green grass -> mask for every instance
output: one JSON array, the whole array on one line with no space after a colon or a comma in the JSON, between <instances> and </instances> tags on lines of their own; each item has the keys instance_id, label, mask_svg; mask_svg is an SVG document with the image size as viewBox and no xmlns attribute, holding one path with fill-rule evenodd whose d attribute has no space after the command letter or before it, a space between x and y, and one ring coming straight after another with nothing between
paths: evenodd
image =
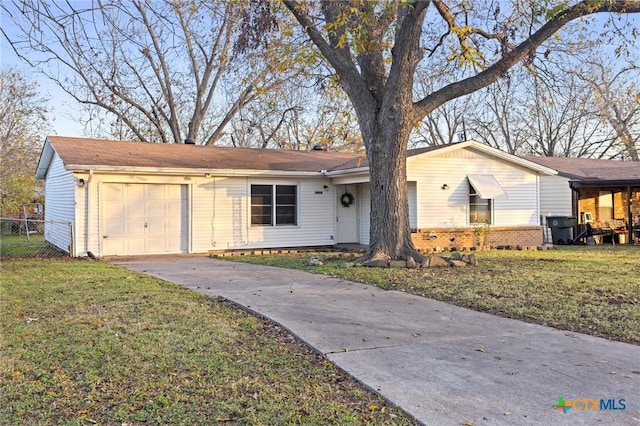
<instances>
[{"instance_id":1,"label":"green grass","mask_svg":"<svg viewBox=\"0 0 640 426\"><path fill-rule=\"evenodd\" d=\"M252 316L221 300L211 299L171 284L99 262L69 261L12 261L2 263L0 319L0 425L173 424L203 425L218 424L413 424L412 419L357 384L320 356L273 324Z\"/></svg>"},{"instance_id":2,"label":"green grass","mask_svg":"<svg viewBox=\"0 0 640 426\"><path fill-rule=\"evenodd\" d=\"M31 235L28 240L26 236L0 236L0 259L6 259L29 258L41 258L64 257L69 255L49 245L45 240L43 235Z\"/></svg>"},{"instance_id":3,"label":"green grass","mask_svg":"<svg viewBox=\"0 0 640 426\"><path fill-rule=\"evenodd\" d=\"M265 264L310 271L370 284L386 289L398 290L439 300L461 306L502 316L632 343L640 345L640 247L568 247L562 249L542 251L484 251L475 253L480 266L463 268L390 269L384 268L344 267L345 259L328 259L323 266L312 267L307 265L310 254L297 254L235 257L234 260Z\"/></svg>"}]
</instances>

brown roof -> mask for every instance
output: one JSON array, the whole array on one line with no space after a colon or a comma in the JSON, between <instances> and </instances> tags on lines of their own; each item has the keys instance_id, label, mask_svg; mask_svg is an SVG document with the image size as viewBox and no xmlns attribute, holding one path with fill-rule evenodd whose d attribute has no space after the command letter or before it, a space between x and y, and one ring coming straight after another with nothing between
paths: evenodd
<instances>
[{"instance_id":1,"label":"brown roof","mask_svg":"<svg viewBox=\"0 0 640 426\"><path fill-rule=\"evenodd\" d=\"M120 141L54 136L48 136L49 141L66 166L87 166L92 167L101 166L141 168L150 167L157 168L196 169L259 170L305 172L315 172L347 169L368 166L363 153L350 153L319 151L303 151L218 147L177 144L163 144L127 141Z\"/></svg>"},{"instance_id":2,"label":"brown roof","mask_svg":"<svg viewBox=\"0 0 640 426\"><path fill-rule=\"evenodd\" d=\"M640 162L610 160L560 157L542 157L526 156L525 159L542 165L557 170L559 174L573 180L592 181L640 181Z\"/></svg>"}]
</instances>

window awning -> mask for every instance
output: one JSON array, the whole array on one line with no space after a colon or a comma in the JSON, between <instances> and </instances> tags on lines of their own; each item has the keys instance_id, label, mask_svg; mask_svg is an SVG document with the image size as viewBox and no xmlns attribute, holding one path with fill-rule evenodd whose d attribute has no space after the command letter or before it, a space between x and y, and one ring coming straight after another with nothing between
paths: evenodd
<instances>
[{"instance_id":1,"label":"window awning","mask_svg":"<svg viewBox=\"0 0 640 426\"><path fill-rule=\"evenodd\" d=\"M479 196L483 199L494 199L503 196L507 196L505 191L497 181L493 175L466 175L470 183L476 191Z\"/></svg>"}]
</instances>

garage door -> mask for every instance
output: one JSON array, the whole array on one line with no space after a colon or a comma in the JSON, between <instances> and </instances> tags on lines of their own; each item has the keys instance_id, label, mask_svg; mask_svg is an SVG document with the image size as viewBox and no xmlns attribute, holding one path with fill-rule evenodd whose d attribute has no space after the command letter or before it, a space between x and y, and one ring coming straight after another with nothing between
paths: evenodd
<instances>
[{"instance_id":1,"label":"garage door","mask_svg":"<svg viewBox=\"0 0 640 426\"><path fill-rule=\"evenodd\" d=\"M178 253L187 251L187 189L184 185L111 183L103 186L104 190L101 198L102 222L102 255L116 255Z\"/></svg>"}]
</instances>

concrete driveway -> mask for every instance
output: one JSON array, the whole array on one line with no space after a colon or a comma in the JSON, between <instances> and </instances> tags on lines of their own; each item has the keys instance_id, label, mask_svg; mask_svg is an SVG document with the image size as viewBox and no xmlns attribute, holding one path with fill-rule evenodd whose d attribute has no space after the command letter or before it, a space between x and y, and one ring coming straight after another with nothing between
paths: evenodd
<instances>
[{"instance_id":1,"label":"concrete driveway","mask_svg":"<svg viewBox=\"0 0 640 426\"><path fill-rule=\"evenodd\" d=\"M192 256L155 257L111 259L111 263L172 282L210 296L221 296L275 321L324 354L332 362L424 423L430 425L640 425L640 347L485 314L397 291L386 291L370 286L303 272ZM554 407L560 397L574 406L566 411Z\"/></svg>"}]
</instances>

